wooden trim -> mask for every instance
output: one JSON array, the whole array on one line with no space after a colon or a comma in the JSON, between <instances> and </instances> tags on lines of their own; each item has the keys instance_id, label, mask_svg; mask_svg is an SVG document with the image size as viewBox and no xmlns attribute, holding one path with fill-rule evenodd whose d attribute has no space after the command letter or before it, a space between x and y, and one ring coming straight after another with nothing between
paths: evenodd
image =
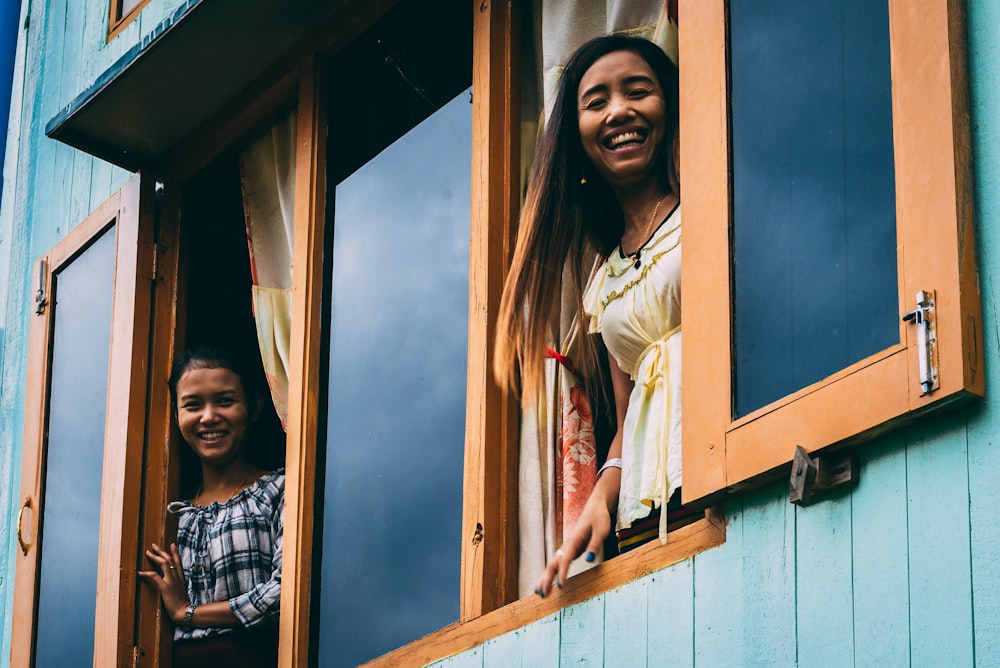
<instances>
[{"instance_id":1,"label":"wooden trim","mask_svg":"<svg viewBox=\"0 0 1000 668\"><path fill-rule=\"evenodd\" d=\"M515 599L517 594L517 452L516 403L496 386L491 373L495 327L503 281L509 260L519 197L519 106L516 81L514 28L509 3L474 3L473 29L473 84L470 277L468 355L460 620L470 620L498 608Z\"/></svg>"},{"instance_id":2,"label":"wooden trim","mask_svg":"<svg viewBox=\"0 0 1000 668\"><path fill-rule=\"evenodd\" d=\"M141 264L153 241L153 182L137 175L122 188L116 239L116 259L102 482L100 536L101 553L98 563L94 665L118 665L131 660L133 643L137 580L135 558L138 548L139 510L141 506L149 334L152 286Z\"/></svg>"},{"instance_id":3,"label":"wooden trim","mask_svg":"<svg viewBox=\"0 0 1000 668\"><path fill-rule=\"evenodd\" d=\"M981 311L975 267L963 5L956 0L933 0L917 8L903 0L891 0L889 5L899 282L899 316L914 308L917 290L935 291L940 388L925 396L919 387L915 328L901 324L901 343L736 421L732 416L730 237L731 217L725 3L721 0L681 0L681 86L682 170L684 174L685 258L698 259L684 265L685 357L698 363L684 365L684 502L708 503L723 494L786 472L797 444L811 450L852 446L933 410L984 393Z\"/></svg>"},{"instance_id":4,"label":"wooden trim","mask_svg":"<svg viewBox=\"0 0 1000 668\"><path fill-rule=\"evenodd\" d=\"M679 31L680 89L680 164L684 223L682 263L682 299L684 306L684 359L697 362L682 365L682 384L684 499L685 504L726 487L726 453L725 434L730 418L731 371L730 364L731 336L729 314L731 274L729 244L729 224L731 204L730 181L726 12L724 0L679 0L678 13L684 29ZM700 268L712 271L704 280L691 280Z\"/></svg>"},{"instance_id":5,"label":"wooden trim","mask_svg":"<svg viewBox=\"0 0 1000 668\"><path fill-rule=\"evenodd\" d=\"M26 554L17 549L15 556L15 582L11 644L11 666L15 668L32 666L37 602L39 545L42 539L40 529L43 469L46 447L53 318L54 288L53 276L86 249L92 240L119 221L122 198L119 190L68 233L61 241L39 260L47 262L46 281L48 288L48 305L42 313L32 316L29 337L27 380L25 399L25 427L22 458L21 495L17 500L31 499L33 510L24 526L31 531L31 545ZM34 277L39 273L37 262Z\"/></svg>"},{"instance_id":6,"label":"wooden trim","mask_svg":"<svg viewBox=\"0 0 1000 668\"><path fill-rule=\"evenodd\" d=\"M300 72L299 86L294 223L292 306L292 322L290 335L289 398L287 429L285 522L283 562L290 567L284 569L281 601L279 665L290 668L308 665L309 655L310 602L313 565L313 535L317 433L325 407L319 404L322 364L323 331L321 326L326 207L326 184L325 180L327 112L326 79L320 56L315 56Z\"/></svg>"},{"instance_id":7,"label":"wooden trim","mask_svg":"<svg viewBox=\"0 0 1000 668\"><path fill-rule=\"evenodd\" d=\"M393 667L423 666L472 648L486 641L510 632L605 592L689 558L725 542L725 522L720 509L714 507L704 519L671 532L666 546L654 541L569 579L563 590L556 590L546 599L530 596L474 619L458 622L363 665Z\"/></svg>"},{"instance_id":8,"label":"wooden trim","mask_svg":"<svg viewBox=\"0 0 1000 668\"><path fill-rule=\"evenodd\" d=\"M126 28L132 21L136 19L147 4L149 4L150 0L143 0L125 14L119 17L119 13L122 0L110 0L109 5L109 17L107 42L109 42Z\"/></svg>"},{"instance_id":9,"label":"wooden trim","mask_svg":"<svg viewBox=\"0 0 1000 668\"><path fill-rule=\"evenodd\" d=\"M159 277L154 290L149 358L151 371L147 391L148 434L143 468L144 476L143 509L136 556L137 567L148 567L143 550L152 543L168 545L176 534L176 521L168 519L167 504L176 497L179 486L179 459L177 452L182 443L174 434L169 388L164 379L183 343L183 334L179 266L180 185L166 182L158 203L157 264ZM144 657L144 667L170 666L173 626L166 617L156 588L139 583L136 614L138 634L135 642Z\"/></svg>"}]
</instances>

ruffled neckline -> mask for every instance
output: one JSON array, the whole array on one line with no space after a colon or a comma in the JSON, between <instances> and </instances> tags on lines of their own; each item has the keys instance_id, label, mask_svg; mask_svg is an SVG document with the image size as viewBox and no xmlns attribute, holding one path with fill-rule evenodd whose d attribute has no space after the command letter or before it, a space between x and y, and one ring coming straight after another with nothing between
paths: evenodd
<instances>
[{"instance_id":1,"label":"ruffled neckline","mask_svg":"<svg viewBox=\"0 0 1000 668\"><path fill-rule=\"evenodd\" d=\"M207 505L193 505L193 499L185 499L172 502L168 504L168 512L177 513L189 511L212 511L237 504L246 496L255 496L264 484L284 474L284 468L275 470L263 473L249 485L238 492L223 503L217 501Z\"/></svg>"},{"instance_id":2,"label":"ruffled neckline","mask_svg":"<svg viewBox=\"0 0 1000 668\"><path fill-rule=\"evenodd\" d=\"M620 245L615 248L607 259L608 273L614 277L620 276L631 270L641 271L646 264L654 261L657 247L663 244L664 240L671 236L681 225L670 225L680 207L679 201L652 234L649 240L639 248L641 263L636 269L634 255L624 257Z\"/></svg>"}]
</instances>

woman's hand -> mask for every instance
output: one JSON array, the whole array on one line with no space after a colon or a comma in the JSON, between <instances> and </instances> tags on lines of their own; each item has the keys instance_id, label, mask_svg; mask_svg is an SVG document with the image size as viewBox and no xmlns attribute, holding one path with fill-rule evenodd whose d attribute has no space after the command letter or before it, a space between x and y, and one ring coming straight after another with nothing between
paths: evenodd
<instances>
[{"instance_id":1,"label":"woman's hand","mask_svg":"<svg viewBox=\"0 0 1000 668\"><path fill-rule=\"evenodd\" d=\"M551 590L553 583L561 589L567 578L571 562L586 552L585 558L589 563L595 559L611 529L611 508L617 501L617 487L620 483L620 471L616 469L607 469L599 482L614 483L618 484L609 484L602 490L603 485L599 485L590 496L578 520L569 535L547 564L535 593L544 598ZM614 496L610 504L605 492L614 490ZM614 482L609 478L618 478Z\"/></svg>"},{"instance_id":2,"label":"woman's hand","mask_svg":"<svg viewBox=\"0 0 1000 668\"><path fill-rule=\"evenodd\" d=\"M146 551L146 557L159 569L150 571L139 571L138 575L150 581L157 587L165 610L174 624L181 624L184 620L186 609L189 604L189 600L182 565L176 544L171 544L169 551L153 543L150 549Z\"/></svg>"}]
</instances>

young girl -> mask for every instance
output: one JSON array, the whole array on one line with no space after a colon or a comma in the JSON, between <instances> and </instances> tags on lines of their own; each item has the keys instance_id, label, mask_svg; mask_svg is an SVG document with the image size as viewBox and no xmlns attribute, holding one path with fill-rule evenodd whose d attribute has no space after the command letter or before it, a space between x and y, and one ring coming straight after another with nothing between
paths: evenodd
<instances>
[{"instance_id":1,"label":"young girl","mask_svg":"<svg viewBox=\"0 0 1000 668\"><path fill-rule=\"evenodd\" d=\"M253 376L231 352L205 345L188 351L175 364L169 382L174 413L181 435L200 461L201 483L191 500L171 503L168 510L179 515L178 540L167 549L154 544L145 554L157 569L138 573L158 588L164 609L176 627L174 638L174 666L275 666L277 661L277 624L280 594L284 496L284 475L281 470L268 472L249 461L247 449L250 433L264 402L252 381Z\"/></svg>"},{"instance_id":2,"label":"young girl","mask_svg":"<svg viewBox=\"0 0 1000 668\"><path fill-rule=\"evenodd\" d=\"M629 549L666 532L666 508L680 485L680 227L679 182L675 160L678 112L676 67L656 45L639 38L606 35L584 44L567 63L546 129L536 155L511 268L501 302L494 370L500 383L508 388L517 385L530 397L543 390L544 351L557 340L561 285L576 303L577 319L592 333L600 333L610 356L610 374L618 427L607 458L581 516L547 566L535 592L545 597L553 583L565 582L570 563L582 553L592 562L609 532L611 517L616 515L620 550ZM602 387L594 337L582 336L574 360L576 371L589 383ZM589 260L595 253L604 259L587 282Z\"/></svg>"}]
</instances>

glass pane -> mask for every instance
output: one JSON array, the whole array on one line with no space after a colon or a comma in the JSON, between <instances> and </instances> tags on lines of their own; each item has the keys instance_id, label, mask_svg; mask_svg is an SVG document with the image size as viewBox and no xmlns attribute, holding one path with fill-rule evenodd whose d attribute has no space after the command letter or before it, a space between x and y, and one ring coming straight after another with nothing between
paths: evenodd
<instances>
[{"instance_id":1,"label":"glass pane","mask_svg":"<svg viewBox=\"0 0 1000 668\"><path fill-rule=\"evenodd\" d=\"M43 667L79 665L82 657L93 656L102 473L115 258L115 235L113 227L56 275L49 415L41 532L41 557L35 666Z\"/></svg>"},{"instance_id":2,"label":"glass pane","mask_svg":"<svg viewBox=\"0 0 1000 668\"><path fill-rule=\"evenodd\" d=\"M733 162L735 415L740 416L804 387L899 341L888 12L887 3L856 0L805 4L796 0L731 0L730 5L730 48Z\"/></svg>"},{"instance_id":3,"label":"glass pane","mask_svg":"<svg viewBox=\"0 0 1000 668\"><path fill-rule=\"evenodd\" d=\"M119 13L119 18L123 17L126 15L139 4L143 0L121 0L121 9Z\"/></svg>"},{"instance_id":4,"label":"glass pane","mask_svg":"<svg viewBox=\"0 0 1000 668\"><path fill-rule=\"evenodd\" d=\"M336 187L330 339L329 399L319 647L319 666L354 666L458 620L467 342L471 128L470 93L463 92Z\"/></svg>"}]
</instances>

